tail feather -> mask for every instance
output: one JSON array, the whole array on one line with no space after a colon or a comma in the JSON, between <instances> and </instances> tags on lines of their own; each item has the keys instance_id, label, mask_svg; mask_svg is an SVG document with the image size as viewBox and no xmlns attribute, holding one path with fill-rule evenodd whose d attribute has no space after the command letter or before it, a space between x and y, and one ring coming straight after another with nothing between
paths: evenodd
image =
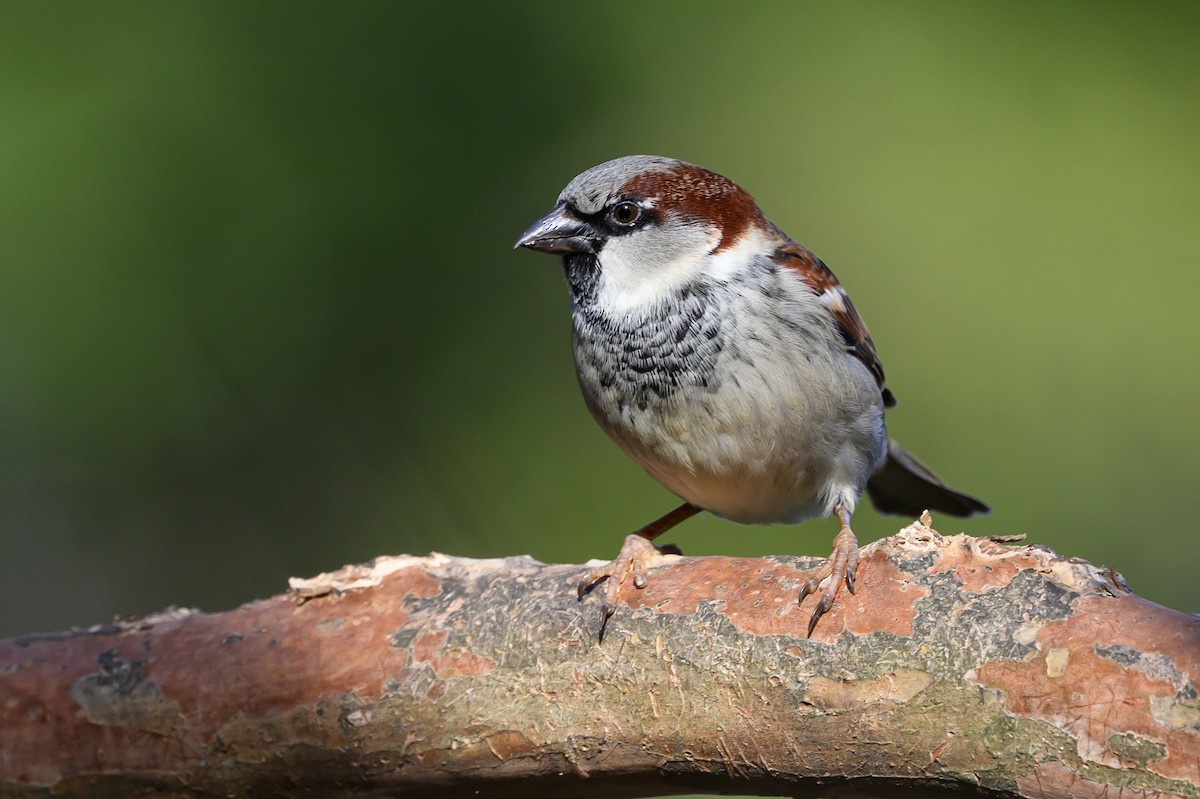
<instances>
[{"instance_id":1,"label":"tail feather","mask_svg":"<svg viewBox=\"0 0 1200 799\"><path fill-rule=\"evenodd\" d=\"M886 463L868 480L866 491L874 507L882 513L915 516L928 509L963 517L991 511L988 505L975 498L951 489L931 470L902 448L893 440L889 440Z\"/></svg>"}]
</instances>

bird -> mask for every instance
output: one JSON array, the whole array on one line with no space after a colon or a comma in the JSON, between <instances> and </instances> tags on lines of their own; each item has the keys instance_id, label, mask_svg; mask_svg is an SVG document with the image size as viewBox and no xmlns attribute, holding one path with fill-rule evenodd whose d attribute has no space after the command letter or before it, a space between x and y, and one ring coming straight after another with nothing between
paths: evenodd
<instances>
[{"instance_id":1,"label":"bird","mask_svg":"<svg viewBox=\"0 0 1200 799\"><path fill-rule=\"evenodd\" d=\"M835 515L839 525L828 561L800 587L798 602L820 592L807 627L808 637L844 587L854 594L859 550L850 520L864 491L881 513L915 516L930 509L961 517L990 511L982 501L955 490L888 436L884 412L896 405L872 338L852 301L828 266L767 219L750 193L720 174L687 162L661 156L631 155L604 162L580 173L565 186L552 209L521 234L514 247L561 256L570 297L574 367L585 402L596 422L622 451L683 503L625 538L617 558L587 572L578 583L579 598L606 580L601 609L600 639L625 581L644 589L651 560L658 552L679 552L651 542L701 510L741 524L789 524Z\"/></svg>"}]
</instances>

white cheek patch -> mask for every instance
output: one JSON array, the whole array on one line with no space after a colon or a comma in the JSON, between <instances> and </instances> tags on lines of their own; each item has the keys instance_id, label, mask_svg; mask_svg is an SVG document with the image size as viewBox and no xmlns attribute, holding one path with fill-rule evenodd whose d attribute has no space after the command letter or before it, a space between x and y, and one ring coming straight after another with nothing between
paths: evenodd
<instances>
[{"instance_id":1,"label":"white cheek patch","mask_svg":"<svg viewBox=\"0 0 1200 799\"><path fill-rule=\"evenodd\" d=\"M678 226L671 229L648 231L644 234L609 239L599 257L601 275L597 293L600 305L610 313L628 315L647 309L688 284L701 280L721 283L729 281L756 261L769 248L763 233L755 228L748 229L734 245L713 254L722 237L717 230L688 226Z\"/></svg>"},{"instance_id":2,"label":"white cheek patch","mask_svg":"<svg viewBox=\"0 0 1200 799\"><path fill-rule=\"evenodd\" d=\"M601 260L601 276L598 299L601 305L608 311L623 314L629 314L651 306L701 275L700 258L696 257L676 259L668 263L648 268L644 262L637 258L629 258L626 253L604 253Z\"/></svg>"},{"instance_id":3,"label":"white cheek patch","mask_svg":"<svg viewBox=\"0 0 1200 799\"><path fill-rule=\"evenodd\" d=\"M600 271L598 302L608 312L620 315L634 314L656 304L673 292L704 275L704 262L710 249L711 234L700 228L679 226L669 230L652 230L610 239L598 256Z\"/></svg>"}]
</instances>

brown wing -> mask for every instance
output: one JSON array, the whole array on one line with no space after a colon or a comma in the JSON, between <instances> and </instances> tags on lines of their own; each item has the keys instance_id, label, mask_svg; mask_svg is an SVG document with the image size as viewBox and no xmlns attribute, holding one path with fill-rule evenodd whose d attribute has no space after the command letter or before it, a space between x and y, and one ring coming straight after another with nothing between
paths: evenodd
<instances>
[{"instance_id":1,"label":"brown wing","mask_svg":"<svg viewBox=\"0 0 1200 799\"><path fill-rule=\"evenodd\" d=\"M869 333L849 296L841 286L833 272L813 253L795 242L789 241L774 252L777 263L799 275L829 311L846 346L848 352L860 360L874 376L880 388L885 407L893 407L896 403L894 396L884 385L885 379L884 371Z\"/></svg>"}]
</instances>

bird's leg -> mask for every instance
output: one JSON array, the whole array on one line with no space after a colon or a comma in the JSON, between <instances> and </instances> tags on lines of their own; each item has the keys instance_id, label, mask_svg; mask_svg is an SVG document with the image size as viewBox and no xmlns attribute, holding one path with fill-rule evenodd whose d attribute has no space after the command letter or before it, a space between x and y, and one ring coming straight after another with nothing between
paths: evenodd
<instances>
[{"instance_id":1,"label":"bird's leg","mask_svg":"<svg viewBox=\"0 0 1200 799\"><path fill-rule=\"evenodd\" d=\"M799 598L800 604L809 595L817 592L822 582L828 578L828 583L810 618L807 634L810 637L819 619L831 608L843 582L851 594L855 593L855 581L858 558L858 547L856 538L850 527L850 512L841 504L835 507L835 512L840 522L840 531L834 539L832 552L825 566L801 587Z\"/></svg>"},{"instance_id":2,"label":"bird's leg","mask_svg":"<svg viewBox=\"0 0 1200 799\"><path fill-rule=\"evenodd\" d=\"M689 503L685 503L626 537L618 555L613 561L591 570L578 582L577 591L580 599L599 582L607 580L601 608L600 638L603 639L604 628L608 619L613 613L621 586L632 572L635 587L642 589L647 585L646 567L650 559L657 554L679 554L678 548L671 545L657 547L651 543L657 537L699 512L699 508Z\"/></svg>"}]
</instances>

